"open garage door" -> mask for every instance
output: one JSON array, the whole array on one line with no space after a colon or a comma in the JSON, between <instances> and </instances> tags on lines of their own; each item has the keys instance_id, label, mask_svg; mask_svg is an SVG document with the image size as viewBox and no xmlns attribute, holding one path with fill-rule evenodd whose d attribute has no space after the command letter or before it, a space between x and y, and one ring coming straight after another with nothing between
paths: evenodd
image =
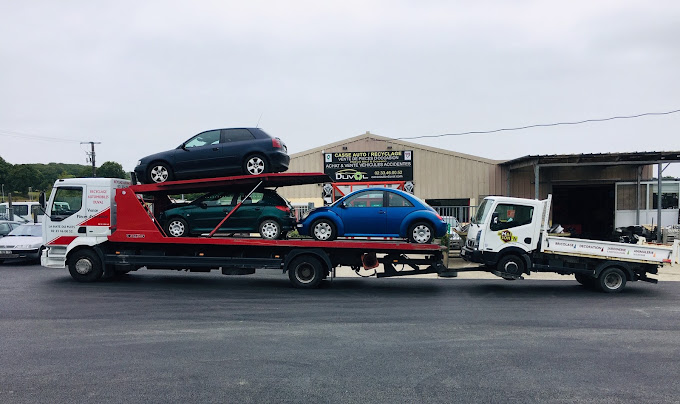
<instances>
[{"instance_id":1,"label":"open garage door","mask_svg":"<svg viewBox=\"0 0 680 404\"><path fill-rule=\"evenodd\" d=\"M614 227L615 199L615 184L605 185L553 185L553 209L552 224L559 224L576 237L600 240L610 240Z\"/></svg>"}]
</instances>

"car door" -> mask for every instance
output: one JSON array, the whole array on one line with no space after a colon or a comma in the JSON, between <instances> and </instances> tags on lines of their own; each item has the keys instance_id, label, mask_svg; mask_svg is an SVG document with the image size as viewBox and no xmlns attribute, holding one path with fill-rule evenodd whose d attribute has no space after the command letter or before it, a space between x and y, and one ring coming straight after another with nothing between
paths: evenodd
<instances>
[{"instance_id":1,"label":"car door","mask_svg":"<svg viewBox=\"0 0 680 404\"><path fill-rule=\"evenodd\" d=\"M201 133L186 141L175 153L175 160L173 168L176 174L200 172L212 173L218 171L223 158L223 147L220 130L212 130Z\"/></svg>"},{"instance_id":2,"label":"car door","mask_svg":"<svg viewBox=\"0 0 680 404\"><path fill-rule=\"evenodd\" d=\"M263 192L253 192L249 197L244 200L242 199L249 194L244 192L239 195L237 203L243 202L239 208L228 220L230 228L241 231L255 232L258 231L259 219L263 211Z\"/></svg>"},{"instance_id":3,"label":"car door","mask_svg":"<svg viewBox=\"0 0 680 404\"><path fill-rule=\"evenodd\" d=\"M255 150L253 149L254 135L247 129L243 128L239 129L222 129L222 141L224 145L223 152L223 157L220 163L220 169L226 172L240 172L242 167L243 161L246 155Z\"/></svg>"},{"instance_id":4,"label":"car door","mask_svg":"<svg viewBox=\"0 0 680 404\"><path fill-rule=\"evenodd\" d=\"M401 225L405 217L410 213L414 211L414 205L404 197L396 193L387 191L386 193L387 197L386 222L386 233L392 236L398 236L400 231Z\"/></svg>"},{"instance_id":5,"label":"car door","mask_svg":"<svg viewBox=\"0 0 680 404\"><path fill-rule=\"evenodd\" d=\"M190 220L190 228L196 232L211 232L229 212L233 208L232 204L234 197L234 193L215 193L207 196L192 206L191 213L191 220L188 214L186 218ZM222 225L221 230L227 227Z\"/></svg>"},{"instance_id":6,"label":"car door","mask_svg":"<svg viewBox=\"0 0 680 404\"><path fill-rule=\"evenodd\" d=\"M385 198L384 191L379 191L368 189L351 196L345 200L339 210L340 216L344 225L346 236L381 235L386 234L386 227L387 217L384 199Z\"/></svg>"}]
</instances>

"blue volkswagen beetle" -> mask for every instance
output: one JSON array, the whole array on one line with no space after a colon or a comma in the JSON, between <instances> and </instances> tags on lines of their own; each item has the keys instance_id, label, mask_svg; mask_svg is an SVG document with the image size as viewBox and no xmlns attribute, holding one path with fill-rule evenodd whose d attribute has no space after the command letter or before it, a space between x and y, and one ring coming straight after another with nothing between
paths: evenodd
<instances>
[{"instance_id":1,"label":"blue volkswagen beetle","mask_svg":"<svg viewBox=\"0 0 680 404\"><path fill-rule=\"evenodd\" d=\"M317 240L324 241L333 240L337 237L361 237L370 236L407 238L410 242L421 243L429 243L436 237L442 237L447 232L447 225L434 209L418 198L411 194L399 190L384 188L368 188L351 193L327 207L318 208L312 211L297 225L299 233L303 235L309 235Z\"/></svg>"}]
</instances>

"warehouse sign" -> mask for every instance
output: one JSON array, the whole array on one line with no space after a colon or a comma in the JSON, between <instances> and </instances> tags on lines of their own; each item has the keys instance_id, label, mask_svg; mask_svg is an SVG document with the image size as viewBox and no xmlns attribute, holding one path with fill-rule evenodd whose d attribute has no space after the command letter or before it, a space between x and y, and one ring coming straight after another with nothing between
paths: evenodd
<instances>
[{"instance_id":1,"label":"warehouse sign","mask_svg":"<svg viewBox=\"0 0 680 404\"><path fill-rule=\"evenodd\" d=\"M330 176L335 182L371 182L394 181L413 181L413 153L410 149L405 151L380 151L324 153L324 172Z\"/></svg>"}]
</instances>

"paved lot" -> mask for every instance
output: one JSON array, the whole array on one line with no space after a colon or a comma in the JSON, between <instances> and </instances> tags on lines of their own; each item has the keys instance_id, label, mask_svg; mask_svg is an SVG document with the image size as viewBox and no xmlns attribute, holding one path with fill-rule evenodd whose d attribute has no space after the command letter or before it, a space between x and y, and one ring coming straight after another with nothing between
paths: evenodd
<instances>
[{"instance_id":1,"label":"paved lot","mask_svg":"<svg viewBox=\"0 0 680 404\"><path fill-rule=\"evenodd\" d=\"M286 277L278 274L237 277L141 270L116 282L75 284L65 271L5 263L0 268L0 402L99 402L390 402L678 402L680 395L680 283L631 283L623 294L608 295L585 289L572 280L505 281L498 279L338 279L318 290L307 291L290 288Z\"/></svg>"}]
</instances>

